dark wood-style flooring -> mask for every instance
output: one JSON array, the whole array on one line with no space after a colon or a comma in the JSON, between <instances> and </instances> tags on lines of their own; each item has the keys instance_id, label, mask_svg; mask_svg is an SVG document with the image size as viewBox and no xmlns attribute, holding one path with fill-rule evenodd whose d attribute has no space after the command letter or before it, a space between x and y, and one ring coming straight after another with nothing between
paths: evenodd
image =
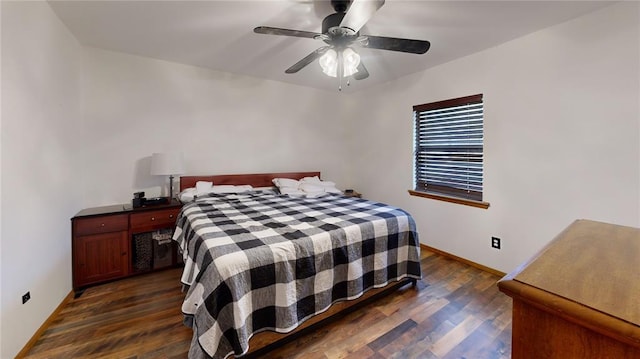
<instances>
[{"instance_id":1,"label":"dark wood-style flooring","mask_svg":"<svg viewBox=\"0 0 640 359\"><path fill-rule=\"evenodd\" d=\"M471 359L510 358L511 346L511 299L497 290L496 282L500 277L423 249L422 254L423 277L416 288L408 286L307 334L265 355L269 358L462 358ZM180 290L180 269L171 269L89 288L81 297L70 301L61 311L32 348L26 358L186 358L192 335L191 329L183 326L180 308L184 295Z\"/></svg>"}]
</instances>

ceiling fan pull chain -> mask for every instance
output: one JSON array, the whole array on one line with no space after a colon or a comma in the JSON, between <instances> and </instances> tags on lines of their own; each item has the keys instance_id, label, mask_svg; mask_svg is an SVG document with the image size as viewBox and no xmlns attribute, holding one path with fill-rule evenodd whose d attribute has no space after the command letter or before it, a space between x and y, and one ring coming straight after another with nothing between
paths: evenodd
<instances>
[{"instance_id":1,"label":"ceiling fan pull chain","mask_svg":"<svg viewBox=\"0 0 640 359\"><path fill-rule=\"evenodd\" d=\"M342 82L344 75L343 50L339 50L337 54L338 67L337 72L338 77L339 81L339 86L338 90L341 91L342 89Z\"/></svg>"}]
</instances>

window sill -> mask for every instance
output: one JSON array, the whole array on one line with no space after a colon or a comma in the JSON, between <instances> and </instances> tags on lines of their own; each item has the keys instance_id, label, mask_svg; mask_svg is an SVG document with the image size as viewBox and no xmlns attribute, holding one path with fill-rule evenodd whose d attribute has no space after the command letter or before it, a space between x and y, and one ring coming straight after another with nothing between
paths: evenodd
<instances>
[{"instance_id":1,"label":"window sill","mask_svg":"<svg viewBox=\"0 0 640 359\"><path fill-rule=\"evenodd\" d=\"M408 190L410 195L415 196L432 199L453 203L470 206L478 208L487 209L490 205L488 202L478 201L449 196L433 193L416 191L414 190Z\"/></svg>"}]
</instances>

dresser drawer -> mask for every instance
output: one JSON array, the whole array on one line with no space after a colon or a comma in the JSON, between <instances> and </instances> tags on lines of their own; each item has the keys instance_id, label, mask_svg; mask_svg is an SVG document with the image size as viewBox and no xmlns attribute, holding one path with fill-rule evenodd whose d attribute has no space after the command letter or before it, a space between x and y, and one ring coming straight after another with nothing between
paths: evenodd
<instances>
[{"instance_id":1,"label":"dresser drawer","mask_svg":"<svg viewBox=\"0 0 640 359\"><path fill-rule=\"evenodd\" d=\"M170 209L154 211L146 211L141 213L137 213L131 214L131 229L133 230L141 228L146 228L158 226L171 226L175 225L178 214L180 210L178 207L174 209Z\"/></svg>"},{"instance_id":2,"label":"dresser drawer","mask_svg":"<svg viewBox=\"0 0 640 359\"><path fill-rule=\"evenodd\" d=\"M123 214L121 215L116 215L93 217L88 218L76 219L74 225L74 235L86 235L122 231L128 231L128 215Z\"/></svg>"}]
</instances>

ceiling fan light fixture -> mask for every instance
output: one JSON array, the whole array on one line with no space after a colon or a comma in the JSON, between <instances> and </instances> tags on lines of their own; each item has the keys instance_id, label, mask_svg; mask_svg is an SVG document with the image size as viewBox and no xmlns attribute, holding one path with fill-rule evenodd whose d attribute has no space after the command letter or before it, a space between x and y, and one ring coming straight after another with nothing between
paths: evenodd
<instances>
[{"instance_id":1,"label":"ceiling fan light fixture","mask_svg":"<svg viewBox=\"0 0 640 359\"><path fill-rule=\"evenodd\" d=\"M358 71L357 68L360 63L360 56L353 49L349 48L345 48L343 51L342 56L344 67L344 77L352 76L354 74Z\"/></svg>"},{"instance_id":2,"label":"ceiling fan light fixture","mask_svg":"<svg viewBox=\"0 0 640 359\"><path fill-rule=\"evenodd\" d=\"M337 65L338 67L337 53L334 49L330 49L325 52L325 54L319 58L319 63L322 69L325 74L331 77L337 77Z\"/></svg>"},{"instance_id":3,"label":"ceiling fan light fixture","mask_svg":"<svg viewBox=\"0 0 640 359\"><path fill-rule=\"evenodd\" d=\"M343 78L346 78L347 87L352 76L354 80L362 80L369 77L369 72L360 60L360 56L353 50L352 46L359 46L363 48L417 54L424 54L430 49L430 41L359 34L360 30L376 13L384 4L386 0L331 0L331 4L336 12L325 17L322 22L322 33L265 26L254 27L254 33L315 39L326 43L285 70L286 74L294 74L318 59L323 71L327 76L339 78L340 90Z\"/></svg>"},{"instance_id":4,"label":"ceiling fan light fixture","mask_svg":"<svg viewBox=\"0 0 640 359\"><path fill-rule=\"evenodd\" d=\"M323 56L319 58L319 63L324 73L331 77L337 77L337 73L339 61L341 60L343 64L343 77L351 76L357 72L358 72L357 68L360 63L360 56L352 49L347 47L339 54L333 49L327 50Z\"/></svg>"}]
</instances>

